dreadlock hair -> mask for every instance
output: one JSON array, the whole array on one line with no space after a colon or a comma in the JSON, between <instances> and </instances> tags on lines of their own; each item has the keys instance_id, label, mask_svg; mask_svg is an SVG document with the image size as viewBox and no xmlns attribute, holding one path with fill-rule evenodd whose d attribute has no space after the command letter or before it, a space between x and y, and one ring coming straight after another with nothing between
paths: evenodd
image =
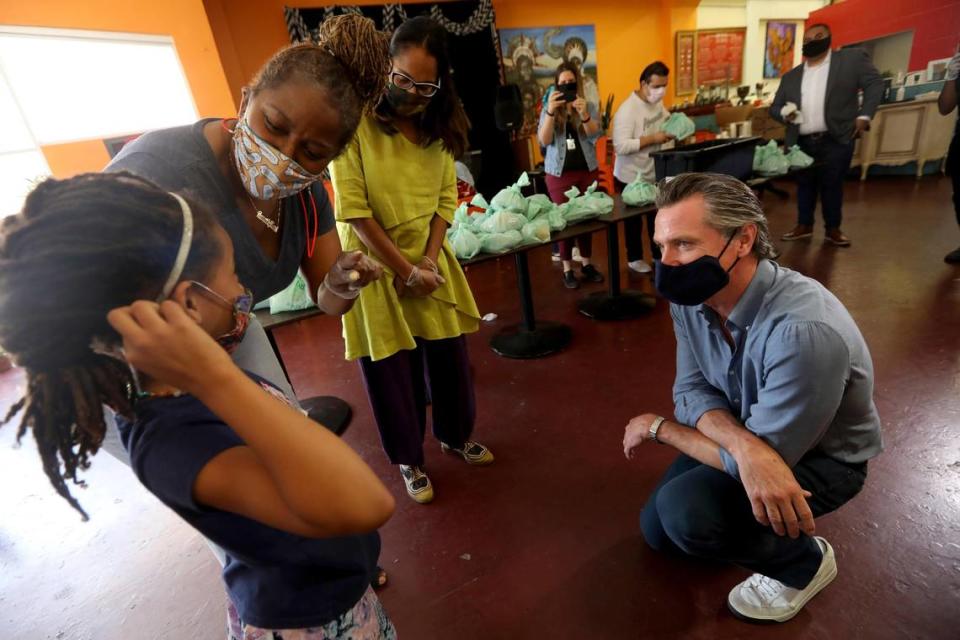
<instances>
[{"instance_id":1,"label":"dreadlock hair","mask_svg":"<svg viewBox=\"0 0 960 640\"><path fill-rule=\"evenodd\" d=\"M106 433L102 404L127 417L133 417L129 367L122 361L101 351L117 350L121 340L105 319L109 311L141 299L157 299L175 261L185 223L180 205L172 195L132 174L122 172L106 174L86 174L65 180L47 179L30 192L20 213L4 220L0 232L0 344L27 373L27 393L9 410L0 427L22 412L16 442L31 428L46 475L57 492L87 519L87 515L69 491L67 480L83 487L76 473L88 468ZM204 279L223 252L213 230L219 226L215 216L191 203L195 232L182 279ZM100 346L95 353L91 345L95 340Z\"/></svg>"},{"instance_id":2,"label":"dreadlock hair","mask_svg":"<svg viewBox=\"0 0 960 640\"><path fill-rule=\"evenodd\" d=\"M420 128L424 135L422 146L427 147L439 139L445 150L457 158L461 158L468 148L468 134L470 123L454 85L445 29L436 21L426 16L418 16L401 23L391 38L389 52L392 58L408 48L421 47L436 60L440 88L430 100L421 118ZM399 132L392 122L398 115L388 100L382 97L374 111L377 122L386 133L393 135Z\"/></svg>"},{"instance_id":3,"label":"dreadlock hair","mask_svg":"<svg viewBox=\"0 0 960 640\"><path fill-rule=\"evenodd\" d=\"M319 44L302 43L289 46L275 53L252 79L251 88L254 95L265 89L273 88L290 80L309 81L323 88L342 116L342 134L339 142L341 151L353 137L363 114L371 110L383 94L391 67L386 35L377 30L372 20L358 15L348 14L329 18L322 23L319 30Z\"/></svg>"}]
</instances>

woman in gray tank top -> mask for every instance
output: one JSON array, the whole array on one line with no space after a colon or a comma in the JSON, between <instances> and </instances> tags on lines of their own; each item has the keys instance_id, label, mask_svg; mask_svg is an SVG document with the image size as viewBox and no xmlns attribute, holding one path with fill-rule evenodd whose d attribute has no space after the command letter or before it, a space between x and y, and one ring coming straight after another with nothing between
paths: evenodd
<instances>
[{"instance_id":1,"label":"woman in gray tank top","mask_svg":"<svg viewBox=\"0 0 960 640\"><path fill-rule=\"evenodd\" d=\"M238 276L260 302L285 289L302 269L311 296L324 313L340 316L351 308L360 288L380 276L380 266L359 253L342 253L330 202L320 174L354 136L362 114L372 107L382 93L391 64L385 38L368 19L350 15L325 20L320 33L320 44L295 44L276 53L244 89L237 119L205 119L191 125L146 133L124 147L105 170L134 172L169 190L186 193L215 212L234 243ZM277 384L294 403L298 402L260 323L253 323L234 358L239 366Z\"/></svg>"}]
</instances>

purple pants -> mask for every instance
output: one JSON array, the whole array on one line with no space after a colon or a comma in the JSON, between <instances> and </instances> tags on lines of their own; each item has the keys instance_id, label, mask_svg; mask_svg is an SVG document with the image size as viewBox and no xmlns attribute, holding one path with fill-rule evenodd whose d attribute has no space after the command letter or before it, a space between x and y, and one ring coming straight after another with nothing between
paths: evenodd
<instances>
[{"instance_id":1,"label":"purple pants","mask_svg":"<svg viewBox=\"0 0 960 640\"><path fill-rule=\"evenodd\" d=\"M598 170L591 171L568 171L557 177L547 174L545 180L550 198L556 204L564 204L567 200L565 192L573 186L577 186L580 191L584 192L599 176ZM571 261L574 244L579 248L581 256L589 259L592 255L592 234L587 233L571 239L559 241L558 246L561 259L567 261Z\"/></svg>"},{"instance_id":2,"label":"purple pants","mask_svg":"<svg viewBox=\"0 0 960 640\"><path fill-rule=\"evenodd\" d=\"M440 340L416 339L417 346L414 350L402 351L378 361L363 356L359 361L364 383L384 449L392 464L423 466L423 444L426 428L427 384L432 405L433 433L438 440L455 448L461 448L471 435L475 420L475 400L473 382L465 336Z\"/></svg>"}]
</instances>

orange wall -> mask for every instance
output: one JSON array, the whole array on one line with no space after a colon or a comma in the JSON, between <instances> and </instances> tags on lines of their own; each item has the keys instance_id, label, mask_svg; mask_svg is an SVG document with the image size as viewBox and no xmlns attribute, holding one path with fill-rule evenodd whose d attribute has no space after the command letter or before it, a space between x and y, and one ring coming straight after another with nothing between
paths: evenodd
<instances>
[{"instance_id":1,"label":"orange wall","mask_svg":"<svg viewBox=\"0 0 960 640\"><path fill-rule=\"evenodd\" d=\"M675 32L681 29L696 29L696 0L650 0L642 2L634 0L494 0L498 27L511 27L595 24L598 47L597 56L601 98L612 92L618 105L637 86L639 75L645 65L659 58L673 68ZM343 3L324 0L204 0L234 95L239 95L239 90L274 52L289 42L283 15L283 5L313 7ZM354 4L383 4L382 0L354 0Z\"/></svg>"},{"instance_id":2,"label":"orange wall","mask_svg":"<svg viewBox=\"0 0 960 640\"><path fill-rule=\"evenodd\" d=\"M192 92L200 117L230 114L236 110L218 53L217 46L201 0L126 1L122 0L45 0L33 2L0 2L0 25L8 25L120 32L172 36ZM49 146L42 148L54 176L65 177L79 172L100 170L109 158L102 141L95 140Z\"/></svg>"}]
</instances>

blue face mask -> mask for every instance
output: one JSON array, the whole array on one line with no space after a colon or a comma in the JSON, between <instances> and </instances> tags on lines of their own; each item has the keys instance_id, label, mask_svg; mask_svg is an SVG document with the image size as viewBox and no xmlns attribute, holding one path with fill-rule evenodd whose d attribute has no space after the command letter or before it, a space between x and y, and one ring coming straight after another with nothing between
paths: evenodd
<instances>
[{"instance_id":1,"label":"blue face mask","mask_svg":"<svg viewBox=\"0 0 960 640\"><path fill-rule=\"evenodd\" d=\"M702 304L729 284L729 273L739 261L739 256L734 262L730 269L724 270L719 260L738 232L734 232L718 256L705 255L689 263L677 266L665 265L659 260L655 261L655 285L658 292L669 301L679 305L690 306Z\"/></svg>"}]
</instances>

